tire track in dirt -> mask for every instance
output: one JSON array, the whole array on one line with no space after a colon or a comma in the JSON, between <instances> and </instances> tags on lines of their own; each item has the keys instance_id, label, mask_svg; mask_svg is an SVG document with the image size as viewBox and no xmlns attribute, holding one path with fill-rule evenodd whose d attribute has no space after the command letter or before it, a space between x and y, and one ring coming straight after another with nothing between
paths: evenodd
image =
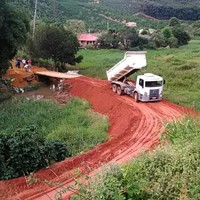
<instances>
[{"instance_id":1,"label":"tire track in dirt","mask_svg":"<svg viewBox=\"0 0 200 200\"><path fill-rule=\"evenodd\" d=\"M0 181L0 192L3 192L4 199L39 200L53 199L56 192L60 191L61 188L73 184L74 170L78 168L84 173L86 173L90 176L94 174L100 167L107 163L123 163L133 158L143 151L147 151L152 149L159 144L160 135L164 130L163 122L171 122L176 119L179 119L190 112L192 111L164 100L160 102L152 103L135 103L131 97L127 96L119 96L113 93L108 82L103 80L85 77L81 77L75 79L67 80L66 82L72 85L71 91L72 95L88 100L91 104L93 109L98 112L108 116L110 124L108 141L98 145L91 150L83 154L77 156L73 158L69 158L63 161L50 166L50 169L44 169L37 172L36 175L40 180L39 182L30 186L26 184L25 178L23 177L7 181ZM51 183L61 183L63 184L56 187L45 184L45 180ZM68 192L63 195L64 199L68 199L70 192Z\"/></svg>"}]
</instances>

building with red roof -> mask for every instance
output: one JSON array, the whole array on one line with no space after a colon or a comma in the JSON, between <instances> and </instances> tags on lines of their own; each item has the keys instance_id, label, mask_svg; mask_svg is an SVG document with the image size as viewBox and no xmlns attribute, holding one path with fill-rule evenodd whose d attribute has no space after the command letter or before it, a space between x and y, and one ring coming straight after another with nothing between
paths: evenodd
<instances>
[{"instance_id":1,"label":"building with red roof","mask_svg":"<svg viewBox=\"0 0 200 200\"><path fill-rule=\"evenodd\" d=\"M126 26L131 27L137 27L137 23L135 22L128 22L127 21Z\"/></svg>"},{"instance_id":2,"label":"building with red roof","mask_svg":"<svg viewBox=\"0 0 200 200\"><path fill-rule=\"evenodd\" d=\"M91 46L95 46L97 43L98 38L96 34L86 33L85 34L81 34L78 36L78 40L81 47L85 47L89 45Z\"/></svg>"}]
</instances>

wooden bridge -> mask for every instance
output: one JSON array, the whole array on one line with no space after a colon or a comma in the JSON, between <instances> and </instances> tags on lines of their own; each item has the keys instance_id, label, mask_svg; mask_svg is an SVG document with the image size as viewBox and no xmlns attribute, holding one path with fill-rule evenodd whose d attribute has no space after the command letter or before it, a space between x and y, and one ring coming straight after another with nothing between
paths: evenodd
<instances>
[{"instance_id":1,"label":"wooden bridge","mask_svg":"<svg viewBox=\"0 0 200 200\"><path fill-rule=\"evenodd\" d=\"M53 71L41 71L39 72L35 72L35 75L50 77L50 78L63 79L76 78L82 76L78 74L73 73L75 74L70 74L57 72Z\"/></svg>"}]
</instances>

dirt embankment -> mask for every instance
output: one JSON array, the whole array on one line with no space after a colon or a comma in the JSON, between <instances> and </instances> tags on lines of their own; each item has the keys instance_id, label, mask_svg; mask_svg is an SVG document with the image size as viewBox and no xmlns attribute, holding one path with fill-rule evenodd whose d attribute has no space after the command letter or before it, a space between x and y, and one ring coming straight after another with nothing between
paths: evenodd
<instances>
[{"instance_id":1,"label":"dirt embankment","mask_svg":"<svg viewBox=\"0 0 200 200\"><path fill-rule=\"evenodd\" d=\"M34 74L35 72L46 71L48 70L45 68L33 66L30 67L30 71L29 72L25 71L25 69L21 67L22 68L18 68L14 66L14 64L13 63L13 67L8 69L6 75L5 73L4 78L9 78L13 79L12 84L13 87L17 87L22 88L26 87L31 84L36 84L37 82L37 81Z\"/></svg>"},{"instance_id":2,"label":"dirt embankment","mask_svg":"<svg viewBox=\"0 0 200 200\"><path fill-rule=\"evenodd\" d=\"M88 152L52 165L49 169L40 170L34 175L40 180L36 183L31 185L26 185L26 179L23 177L7 181L0 181L0 199L11 199L32 200L38 199L45 200L54 199L54 194L63 188L73 183L74 170L78 168L84 173L91 175L95 173L97 169L107 163L123 163L133 158L143 151L147 151L155 147L159 142L160 135L164 130L163 122L171 122L176 119L179 119L192 111L190 110L164 100L160 102L150 103L135 103L131 97L127 96L119 96L111 91L109 83L103 80L85 77L79 77L79 78L67 80L66 82L71 84L71 94L78 97L86 99L90 102L94 110L108 116L110 124L108 141L98 145ZM50 183L62 183L62 187L52 187ZM67 192L63 194L63 199L68 199L71 192Z\"/></svg>"}]
</instances>

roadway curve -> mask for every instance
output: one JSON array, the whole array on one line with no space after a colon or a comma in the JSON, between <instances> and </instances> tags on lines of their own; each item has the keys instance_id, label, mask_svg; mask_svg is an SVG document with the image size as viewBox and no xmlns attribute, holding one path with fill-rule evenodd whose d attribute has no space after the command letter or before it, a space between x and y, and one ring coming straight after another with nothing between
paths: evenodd
<instances>
[{"instance_id":1,"label":"roadway curve","mask_svg":"<svg viewBox=\"0 0 200 200\"><path fill-rule=\"evenodd\" d=\"M104 80L90 78L82 76L78 78L65 81L71 84L71 94L78 97L86 99L90 102L94 110L108 116L110 125L109 132L109 137L108 141L98 145L88 152L55 164L48 169L43 169L34 174L41 180L32 185L27 185L25 177L0 182L0 199L40 200L53 199L56 192L61 190L60 186L57 188L50 185L62 182L62 188L73 183L74 169L79 168L84 173L92 175L102 166L107 163L123 163L128 161L136 156L141 152L150 150L159 144L160 135L164 130L164 122L171 122L176 119L179 119L192 112L192 111L184 107L179 106L163 99L161 102L149 103L135 103L131 97L127 96L118 96L117 94L113 93L108 82ZM69 192L63 194L63 199L68 199L70 194Z\"/></svg>"}]
</instances>

